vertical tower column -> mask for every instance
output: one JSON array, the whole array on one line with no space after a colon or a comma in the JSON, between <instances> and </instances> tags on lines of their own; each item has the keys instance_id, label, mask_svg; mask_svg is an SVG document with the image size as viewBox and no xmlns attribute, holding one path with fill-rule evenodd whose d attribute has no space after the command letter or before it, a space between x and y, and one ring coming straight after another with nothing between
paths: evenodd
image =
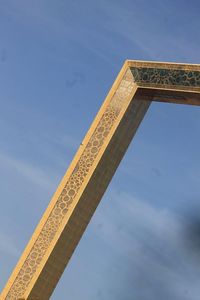
<instances>
[{"instance_id":1,"label":"vertical tower column","mask_svg":"<svg viewBox=\"0 0 200 300\"><path fill-rule=\"evenodd\" d=\"M102 197L120 162L139 125L143 118L151 102L137 99L137 87L130 69L125 65L122 69L82 143L69 168L63 178L49 205L17 265L0 297L3 300L25 299L34 300L44 300L49 299L85 229Z\"/></svg>"}]
</instances>

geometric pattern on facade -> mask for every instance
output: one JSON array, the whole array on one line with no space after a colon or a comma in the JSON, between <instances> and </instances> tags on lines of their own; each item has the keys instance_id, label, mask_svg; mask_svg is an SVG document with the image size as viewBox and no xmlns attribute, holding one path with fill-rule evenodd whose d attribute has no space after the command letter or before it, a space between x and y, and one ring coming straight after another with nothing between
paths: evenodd
<instances>
[{"instance_id":1,"label":"geometric pattern on facade","mask_svg":"<svg viewBox=\"0 0 200 300\"><path fill-rule=\"evenodd\" d=\"M2 293L0 299L5 300L17 300L21 299L38 300L44 300L49 299L66 266L104 193L137 129L149 107L151 101L160 101L200 105L200 65L194 65L132 61L126 61L107 97L66 173L33 235Z\"/></svg>"}]
</instances>

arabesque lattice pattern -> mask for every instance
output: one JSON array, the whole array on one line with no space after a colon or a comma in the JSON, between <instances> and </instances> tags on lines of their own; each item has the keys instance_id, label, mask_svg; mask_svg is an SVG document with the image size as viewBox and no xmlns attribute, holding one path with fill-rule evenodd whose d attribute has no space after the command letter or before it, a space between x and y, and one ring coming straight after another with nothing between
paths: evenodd
<instances>
[{"instance_id":1,"label":"arabesque lattice pattern","mask_svg":"<svg viewBox=\"0 0 200 300\"><path fill-rule=\"evenodd\" d=\"M135 81L140 84L147 84L149 83L157 85L179 86L190 87L200 87L200 71L183 70L178 69L156 68L157 67L152 68L144 67L133 67L131 68Z\"/></svg>"},{"instance_id":2,"label":"arabesque lattice pattern","mask_svg":"<svg viewBox=\"0 0 200 300\"><path fill-rule=\"evenodd\" d=\"M14 300L22 298L45 254L47 250L50 246L61 223L65 217L69 209L85 179L88 174L90 169L94 163L97 156L103 144L120 113L123 107L126 97L130 96L135 84L130 70L128 70L119 85L116 91L101 118L78 162L68 180L49 216L38 237L34 245L28 255L22 267L16 277L5 299L8 300Z\"/></svg>"},{"instance_id":3,"label":"arabesque lattice pattern","mask_svg":"<svg viewBox=\"0 0 200 300\"><path fill-rule=\"evenodd\" d=\"M51 202L34 235L9 280L0 297L1 300L28 300L49 299L63 271L100 200L130 142L145 114L151 101L158 101L196 105L200 106L200 65L196 65L165 63L133 61L126 61L102 109L95 120L73 162ZM136 109L134 113L130 113L131 109ZM64 254L67 249L67 255Z\"/></svg>"}]
</instances>

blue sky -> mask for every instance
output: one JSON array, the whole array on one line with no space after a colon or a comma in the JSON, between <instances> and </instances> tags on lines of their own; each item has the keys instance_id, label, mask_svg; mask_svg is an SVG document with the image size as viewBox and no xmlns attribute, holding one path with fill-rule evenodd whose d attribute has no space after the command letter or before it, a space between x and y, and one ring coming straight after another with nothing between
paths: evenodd
<instances>
[{"instance_id":1,"label":"blue sky","mask_svg":"<svg viewBox=\"0 0 200 300\"><path fill-rule=\"evenodd\" d=\"M0 179L1 202L0 219L0 289L3 287L58 184L125 59L132 59L200 63L199 1L169 0L163 1L123 0L82 1L46 0L0 0ZM134 299L147 300L156 299L199 300L200 288L199 282L200 274L200 164L199 157L200 107L195 107L153 103L150 108L129 149L51 299L92 300L130 300Z\"/></svg>"}]
</instances>

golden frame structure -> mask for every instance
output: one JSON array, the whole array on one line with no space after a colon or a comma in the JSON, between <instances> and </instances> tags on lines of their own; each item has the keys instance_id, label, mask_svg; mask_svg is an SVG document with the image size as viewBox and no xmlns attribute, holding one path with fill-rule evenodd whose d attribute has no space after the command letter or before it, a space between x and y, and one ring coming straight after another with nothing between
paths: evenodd
<instances>
[{"instance_id":1,"label":"golden frame structure","mask_svg":"<svg viewBox=\"0 0 200 300\"><path fill-rule=\"evenodd\" d=\"M124 64L118 76L93 122L74 158L51 200L42 218L0 296L0 300L45 300L49 299L92 216L129 145L149 106L152 101L158 101L183 104L200 105L200 65L134 61L127 60Z\"/></svg>"}]
</instances>

